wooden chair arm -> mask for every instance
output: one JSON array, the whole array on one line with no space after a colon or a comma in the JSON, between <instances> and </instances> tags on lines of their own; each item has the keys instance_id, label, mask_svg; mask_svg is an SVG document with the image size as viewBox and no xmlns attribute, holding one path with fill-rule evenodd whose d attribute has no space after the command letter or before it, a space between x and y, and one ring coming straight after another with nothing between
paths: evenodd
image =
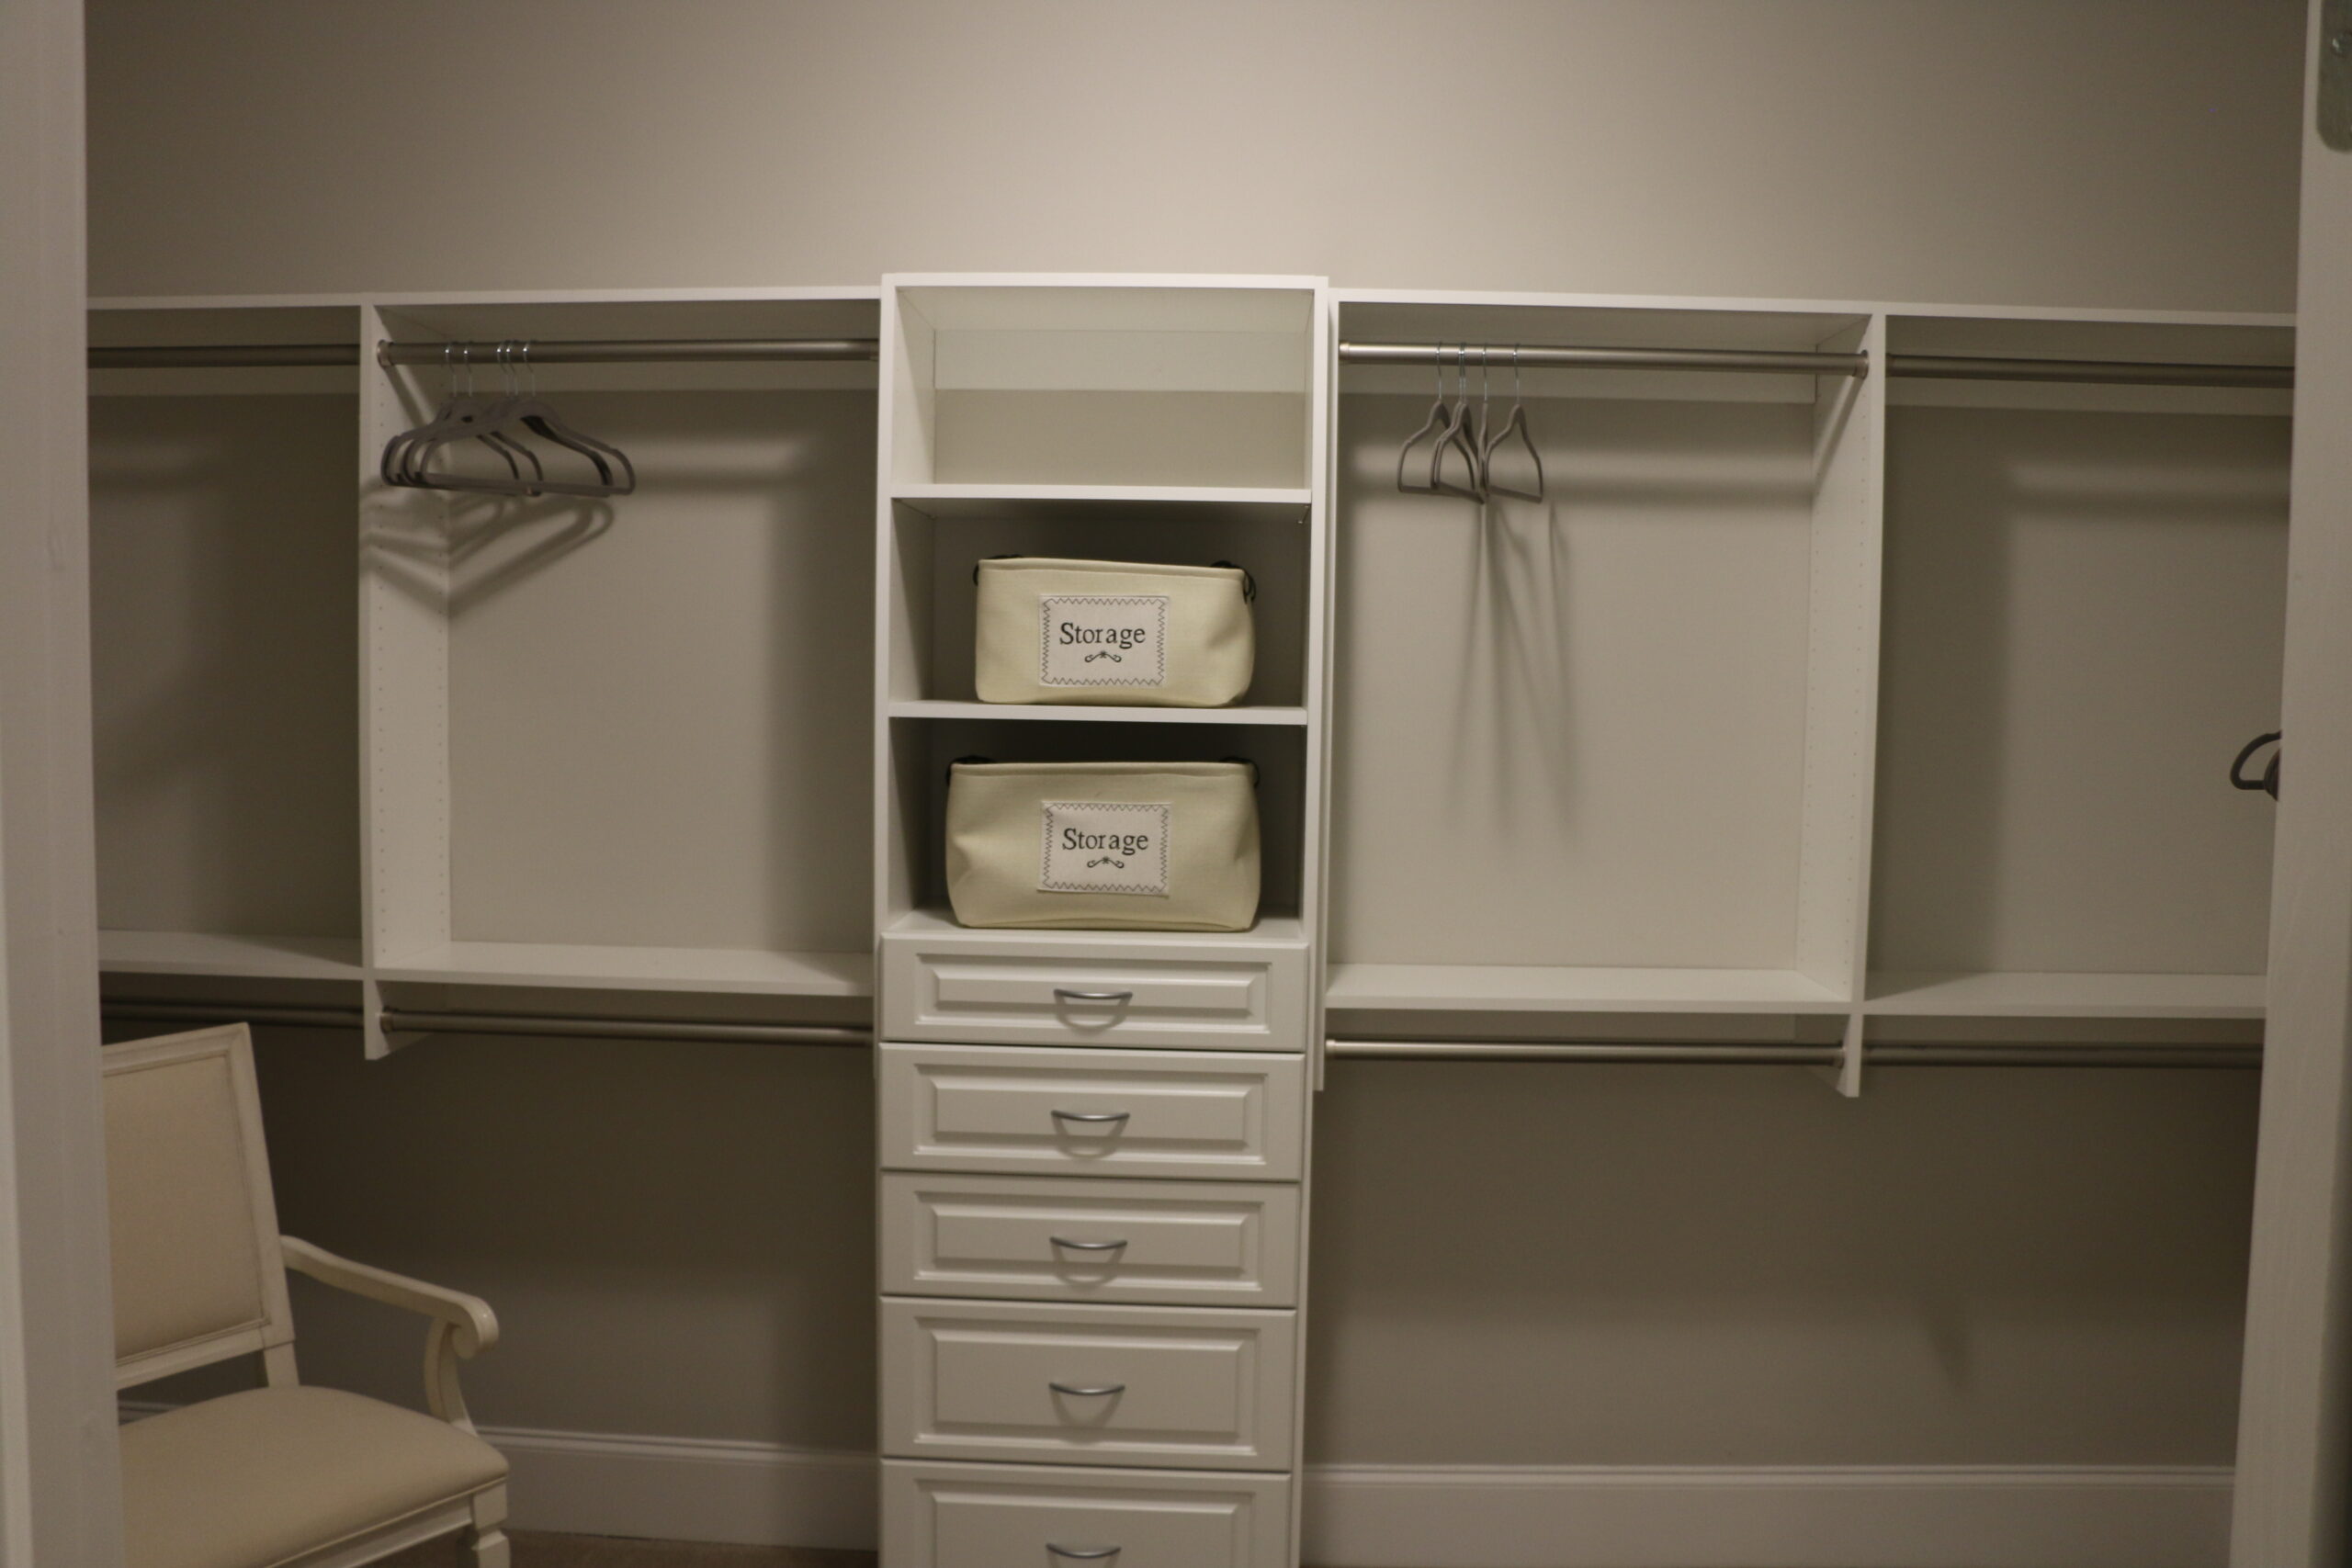
<instances>
[{"instance_id":1,"label":"wooden chair arm","mask_svg":"<svg viewBox=\"0 0 2352 1568\"><path fill-rule=\"evenodd\" d=\"M332 1287L448 1323L456 1332L454 1348L459 1357L469 1359L496 1345L499 1330L493 1310L481 1298L338 1257L298 1237L280 1237L286 1266Z\"/></svg>"},{"instance_id":2,"label":"wooden chair arm","mask_svg":"<svg viewBox=\"0 0 2352 1568\"><path fill-rule=\"evenodd\" d=\"M429 1406L436 1416L469 1432L474 1429L459 1387L455 1360L469 1359L495 1345L500 1328L492 1308L480 1298L341 1258L297 1237L280 1236L285 1266L336 1289L435 1319L427 1339L424 1369Z\"/></svg>"}]
</instances>

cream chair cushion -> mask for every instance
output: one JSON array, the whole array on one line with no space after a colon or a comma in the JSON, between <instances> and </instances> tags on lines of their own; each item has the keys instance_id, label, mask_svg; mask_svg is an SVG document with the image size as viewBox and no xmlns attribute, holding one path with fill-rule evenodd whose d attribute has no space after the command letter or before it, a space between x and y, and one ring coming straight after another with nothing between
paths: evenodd
<instances>
[{"instance_id":1,"label":"cream chair cushion","mask_svg":"<svg viewBox=\"0 0 2352 1568\"><path fill-rule=\"evenodd\" d=\"M208 1400L126 1426L121 1436L127 1568L266 1568L466 1497L505 1480L506 1459L475 1436L424 1415L338 1390L283 1385Z\"/></svg>"}]
</instances>

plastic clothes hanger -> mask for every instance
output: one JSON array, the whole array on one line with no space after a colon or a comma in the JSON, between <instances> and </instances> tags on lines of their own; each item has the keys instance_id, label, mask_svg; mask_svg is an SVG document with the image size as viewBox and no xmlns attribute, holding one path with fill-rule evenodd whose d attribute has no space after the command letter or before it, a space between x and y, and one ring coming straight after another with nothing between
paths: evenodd
<instances>
[{"instance_id":1,"label":"plastic clothes hanger","mask_svg":"<svg viewBox=\"0 0 2352 1568\"><path fill-rule=\"evenodd\" d=\"M502 426L519 423L534 433L587 458L598 473L597 483L549 483L548 493L589 496L620 495L632 492L637 483L632 462L618 447L580 431L565 423L558 412L538 395L529 359L531 344L526 339L520 344L521 364L529 379L529 389L504 401L493 412Z\"/></svg>"},{"instance_id":2,"label":"plastic clothes hanger","mask_svg":"<svg viewBox=\"0 0 2352 1568\"><path fill-rule=\"evenodd\" d=\"M488 415L500 400L475 393L470 344L445 345L445 365L454 349L465 371L466 391L458 393L455 372L451 373L451 394L432 421L395 437L388 446L379 468L388 483L411 488L482 489L503 493L534 494L533 481L524 479L521 464L528 462L536 477L543 473L535 453L500 434ZM438 448L468 438L481 439L503 458L509 471L509 479L443 483L447 477L428 475L424 466Z\"/></svg>"},{"instance_id":3,"label":"plastic clothes hanger","mask_svg":"<svg viewBox=\"0 0 2352 1568\"><path fill-rule=\"evenodd\" d=\"M1448 410L1444 391L1444 370L1441 344L1436 365L1436 397L1422 425L1408 437L1397 452L1396 488L1401 492L1410 494L1434 493L1430 485L1408 483L1407 478L1408 465L1414 446L1424 439L1439 432L1446 422Z\"/></svg>"},{"instance_id":4,"label":"plastic clothes hanger","mask_svg":"<svg viewBox=\"0 0 2352 1568\"><path fill-rule=\"evenodd\" d=\"M1448 424L1440 435L1430 466L1430 487L1434 491L1481 501L1485 499L1480 473L1480 455L1476 441L1475 421L1467 393L1467 355L1469 346L1465 342L1459 350L1458 367L1459 375L1458 401ZM1457 486L1445 479L1443 467L1448 451L1459 454L1467 470L1468 486Z\"/></svg>"},{"instance_id":5,"label":"plastic clothes hanger","mask_svg":"<svg viewBox=\"0 0 2352 1568\"><path fill-rule=\"evenodd\" d=\"M1500 427L1491 428L1482 450L1482 468L1487 490L1493 494L1536 502L1544 500L1545 479L1540 452L1533 442L1526 418L1521 376L1520 344L1514 344L1512 355L1513 385L1513 406ZM1515 439L1532 464L1535 476L1534 488L1532 491L1499 483L1494 478L1494 457L1499 448Z\"/></svg>"}]
</instances>

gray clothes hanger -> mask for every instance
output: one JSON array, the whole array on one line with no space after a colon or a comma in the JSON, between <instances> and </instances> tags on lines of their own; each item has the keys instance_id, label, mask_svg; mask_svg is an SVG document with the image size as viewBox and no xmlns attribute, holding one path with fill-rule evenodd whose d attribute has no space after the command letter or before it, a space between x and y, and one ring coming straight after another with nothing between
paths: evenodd
<instances>
[{"instance_id":1,"label":"gray clothes hanger","mask_svg":"<svg viewBox=\"0 0 2352 1568\"><path fill-rule=\"evenodd\" d=\"M1480 454L1476 441L1475 419L1467 390L1467 355L1469 344L1463 344L1457 362L1459 377L1458 400L1447 426L1441 433L1430 464L1430 481L1432 491L1481 501L1485 500L1480 470ZM1443 467L1448 451L1458 454L1466 468L1468 483L1460 487L1445 479Z\"/></svg>"},{"instance_id":2,"label":"gray clothes hanger","mask_svg":"<svg viewBox=\"0 0 2352 1568\"><path fill-rule=\"evenodd\" d=\"M1413 449L1417 444L1439 432L1447 420L1447 404L1444 392L1444 367L1441 356L1436 363L1436 396L1422 426L1410 434L1399 448L1396 473L1396 487L1401 493L1424 494L1434 493L1430 485L1408 483L1407 474Z\"/></svg>"},{"instance_id":3,"label":"gray clothes hanger","mask_svg":"<svg viewBox=\"0 0 2352 1568\"><path fill-rule=\"evenodd\" d=\"M1514 344L1512 358L1513 406L1500 427L1491 427L1482 448L1482 473L1488 493L1535 502L1545 499L1545 479L1540 452L1532 439L1526 417L1521 375L1520 345ZM1533 491L1518 489L1497 481L1494 476L1494 458L1499 448L1515 440L1533 466L1535 477Z\"/></svg>"},{"instance_id":4,"label":"gray clothes hanger","mask_svg":"<svg viewBox=\"0 0 2352 1568\"><path fill-rule=\"evenodd\" d=\"M445 345L445 367L457 354L465 372L466 390L458 392L456 367L449 368L449 393L433 419L391 439L379 465L386 483L413 488L429 486L423 465L441 446L469 438L481 440L506 462L512 493L531 493L523 474L523 464L528 463L535 478L544 476L537 456L526 447L502 434L486 416L500 400L481 395L474 390L471 344Z\"/></svg>"}]
</instances>

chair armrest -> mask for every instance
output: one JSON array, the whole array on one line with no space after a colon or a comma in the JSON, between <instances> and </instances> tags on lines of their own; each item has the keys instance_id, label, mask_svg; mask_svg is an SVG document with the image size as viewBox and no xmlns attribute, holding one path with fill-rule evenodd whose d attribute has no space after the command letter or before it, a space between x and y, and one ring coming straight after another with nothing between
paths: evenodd
<instances>
[{"instance_id":1,"label":"chair armrest","mask_svg":"<svg viewBox=\"0 0 2352 1568\"><path fill-rule=\"evenodd\" d=\"M451 1327L453 1347L460 1358L469 1359L496 1345L500 1327L491 1306L480 1298L338 1257L297 1237L280 1237L285 1266L334 1288L439 1320Z\"/></svg>"}]
</instances>

